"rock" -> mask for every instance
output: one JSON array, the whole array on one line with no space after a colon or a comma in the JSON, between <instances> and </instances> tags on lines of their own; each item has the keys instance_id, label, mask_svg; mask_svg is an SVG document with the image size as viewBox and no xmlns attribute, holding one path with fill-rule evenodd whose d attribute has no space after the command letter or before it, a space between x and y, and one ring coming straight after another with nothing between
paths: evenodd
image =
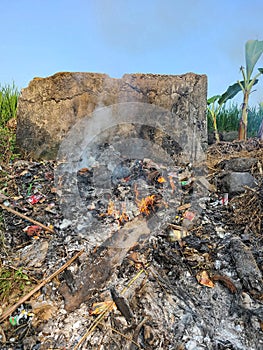
<instances>
[{"instance_id":1,"label":"rock","mask_svg":"<svg viewBox=\"0 0 263 350\"><path fill-rule=\"evenodd\" d=\"M229 132L223 131L221 134L222 141L229 142L233 141L238 139L238 131L227 131Z\"/></svg>"},{"instance_id":2,"label":"rock","mask_svg":"<svg viewBox=\"0 0 263 350\"><path fill-rule=\"evenodd\" d=\"M206 110L207 80L206 75L198 75L191 73L176 76L152 74L126 74L120 79L110 78L107 74L91 73L74 73L64 72L45 78L36 78L31 81L28 87L22 90L18 103L17 122L17 145L21 152L29 153L34 158L55 159L59 145L73 125L83 117L91 115L93 110L125 102L139 102L156 105L165 109L186 121L200 136L205 147L207 143Z\"/></svg>"},{"instance_id":3,"label":"rock","mask_svg":"<svg viewBox=\"0 0 263 350\"><path fill-rule=\"evenodd\" d=\"M63 219L62 223L59 225L59 229L62 230L67 229L71 224L72 226L72 222L71 221L67 219Z\"/></svg>"},{"instance_id":4,"label":"rock","mask_svg":"<svg viewBox=\"0 0 263 350\"><path fill-rule=\"evenodd\" d=\"M253 289L259 292L262 292L263 286L262 274L249 247L244 244L238 237L234 237L231 241L231 255L235 263L237 273L241 281L243 288L249 291Z\"/></svg>"},{"instance_id":5,"label":"rock","mask_svg":"<svg viewBox=\"0 0 263 350\"><path fill-rule=\"evenodd\" d=\"M222 177L221 188L222 192L229 193L229 195L232 195L244 192L245 190L244 186L249 186L247 187L253 188L257 186L255 178L249 173L247 172L231 172Z\"/></svg>"},{"instance_id":6,"label":"rock","mask_svg":"<svg viewBox=\"0 0 263 350\"><path fill-rule=\"evenodd\" d=\"M238 139L238 131L227 131L229 132L224 131L223 132L219 132L219 137L220 141L229 142L231 142L237 139ZM211 145L215 143L216 143L215 133L213 132L209 132L208 135L208 144Z\"/></svg>"},{"instance_id":7,"label":"rock","mask_svg":"<svg viewBox=\"0 0 263 350\"><path fill-rule=\"evenodd\" d=\"M47 253L49 245L47 241L37 240L32 243L32 244L25 247L20 250L20 256L23 263L25 265L28 267L41 267L47 255Z\"/></svg>"},{"instance_id":8,"label":"rock","mask_svg":"<svg viewBox=\"0 0 263 350\"><path fill-rule=\"evenodd\" d=\"M258 161L256 158L252 158L240 157L238 158L226 159L224 160L218 164L220 168L226 171L242 172L246 172L250 170L257 162Z\"/></svg>"}]
</instances>

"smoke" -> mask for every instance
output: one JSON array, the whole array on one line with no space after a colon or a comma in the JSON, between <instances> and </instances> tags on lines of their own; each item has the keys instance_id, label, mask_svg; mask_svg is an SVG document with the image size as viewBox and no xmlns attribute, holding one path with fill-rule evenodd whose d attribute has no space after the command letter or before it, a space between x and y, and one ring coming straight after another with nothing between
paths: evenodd
<instances>
[{"instance_id":1,"label":"smoke","mask_svg":"<svg viewBox=\"0 0 263 350\"><path fill-rule=\"evenodd\" d=\"M96 21L102 38L107 45L115 49L122 50L129 52L144 52L148 50L165 47L168 43L175 46L177 41L181 42L191 33L195 33L200 30L205 17L204 14L207 10L208 1L201 1L187 0L182 2L176 1L168 1L164 2L159 0L151 1L136 1L130 2L118 0L113 2L108 0L99 0L94 5L94 12L96 17Z\"/></svg>"}]
</instances>

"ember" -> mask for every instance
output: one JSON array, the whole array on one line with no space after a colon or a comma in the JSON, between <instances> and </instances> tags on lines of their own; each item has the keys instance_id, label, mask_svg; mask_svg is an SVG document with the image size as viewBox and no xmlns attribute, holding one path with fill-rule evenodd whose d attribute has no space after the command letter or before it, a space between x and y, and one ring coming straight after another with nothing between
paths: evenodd
<instances>
[{"instance_id":1,"label":"ember","mask_svg":"<svg viewBox=\"0 0 263 350\"><path fill-rule=\"evenodd\" d=\"M155 195L151 195L144 198L140 201L137 202L138 207L141 214L142 213L148 215L150 214L151 210L153 210L156 203L156 197Z\"/></svg>"},{"instance_id":2,"label":"ember","mask_svg":"<svg viewBox=\"0 0 263 350\"><path fill-rule=\"evenodd\" d=\"M164 177L160 177L156 180L160 183L162 183L166 182L165 178Z\"/></svg>"},{"instance_id":3,"label":"ember","mask_svg":"<svg viewBox=\"0 0 263 350\"><path fill-rule=\"evenodd\" d=\"M106 216L110 216L114 218L119 224L123 224L124 222L129 221L129 217L127 213L124 211L120 212L122 211L116 209L115 206L114 202L111 200L110 199L108 206L107 213L101 213L100 216L102 217Z\"/></svg>"},{"instance_id":4,"label":"ember","mask_svg":"<svg viewBox=\"0 0 263 350\"><path fill-rule=\"evenodd\" d=\"M118 218L119 214L119 213L120 212L116 211L115 206L113 201L110 201L108 206L107 215L114 216L112 217Z\"/></svg>"}]
</instances>

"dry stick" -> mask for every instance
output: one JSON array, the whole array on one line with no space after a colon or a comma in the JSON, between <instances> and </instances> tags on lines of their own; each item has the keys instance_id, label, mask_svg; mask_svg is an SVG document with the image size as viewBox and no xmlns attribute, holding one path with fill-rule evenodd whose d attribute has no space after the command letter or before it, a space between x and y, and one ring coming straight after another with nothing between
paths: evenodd
<instances>
[{"instance_id":1,"label":"dry stick","mask_svg":"<svg viewBox=\"0 0 263 350\"><path fill-rule=\"evenodd\" d=\"M49 282L55 277L68 267L70 264L84 252L84 249L83 249L74 255L72 258L56 271L48 277L46 278L38 285L31 291L20 299L16 304L12 306L2 315L0 319L0 323L1 323L11 314L23 303L27 300L36 292Z\"/></svg>"},{"instance_id":2,"label":"dry stick","mask_svg":"<svg viewBox=\"0 0 263 350\"><path fill-rule=\"evenodd\" d=\"M109 311L111 311L112 308L114 304L113 300L112 303L108 305L104 311L99 315L97 317L87 330L73 350L77 350L83 343L87 338L95 329L97 326ZM129 282L127 286L123 288L120 294L123 295L128 289L139 277L142 273L147 273L145 269L141 269ZM133 340L129 339L130 340L137 345ZM150 264L146 264L146 267L150 266L148 265Z\"/></svg>"},{"instance_id":3,"label":"dry stick","mask_svg":"<svg viewBox=\"0 0 263 350\"><path fill-rule=\"evenodd\" d=\"M8 207L3 204L0 203L0 207L3 209L8 211L32 223L41 227L47 231L52 232L50 233L55 233L54 230L48 227L37 221L32 219L21 213L20 213L13 209Z\"/></svg>"},{"instance_id":4,"label":"dry stick","mask_svg":"<svg viewBox=\"0 0 263 350\"><path fill-rule=\"evenodd\" d=\"M107 313L109 311L110 311L114 304L113 300L112 303L108 305L104 311L99 315L97 317L82 337L78 343L74 348L73 350L77 350L83 343L86 339L93 331L101 321Z\"/></svg>"}]
</instances>

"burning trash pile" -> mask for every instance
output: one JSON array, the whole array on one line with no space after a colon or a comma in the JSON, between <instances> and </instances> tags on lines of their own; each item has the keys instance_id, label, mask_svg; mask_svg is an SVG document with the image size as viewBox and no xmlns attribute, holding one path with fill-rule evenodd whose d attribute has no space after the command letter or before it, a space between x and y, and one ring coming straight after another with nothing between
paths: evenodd
<instances>
[{"instance_id":1,"label":"burning trash pile","mask_svg":"<svg viewBox=\"0 0 263 350\"><path fill-rule=\"evenodd\" d=\"M253 226L239 222L232 226L229 214L239 220L238 212L247 199L247 191L238 196L231 194L231 186L220 188L220 180L234 163L230 158L226 164L219 163L218 153L208 153L210 162L196 156L200 163L194 162L191 151L194 141L182 127L177 125L182 135L172 138L166 123L167 113L159 110L155 117L151 108L142 125L140 121L149 107L143 106L136 121L137 111L119 108L127 119L115 126L105 117L107 110L96 116L95 121L86 127L84 121L63 145L63 152L54 166L55 182L48 167L42 175L44 164L35 164L29 174L26 169L20 169L9 182L9 189L12 180L16 201L8 199L10 204L25 213L17 225L13 225L11 214L19 214L7 206L7 198L3 203L9 229L10 242L15 242L19 263L23 265L23 280L26 272L37 278L33 299L24 299L0 315L4 325L2 339L7 335L5 344L17 343L29 348L85 348L170 349L176 346L181 349L256 349L262 328L260 302L262 291L260 265L262 258L259 246L260 235L249 231L260 226L258 219ZM259 218L257 189L251 188L248 201ZM253 164L255 180L262 178L262 151ZM3 254L3 263L17 261ZM38 222L25 223L31 214ZM25 175L31 180L25 189ZM22 325L27 332L19 336ZM23 198L17 200L16 190ZM222 146L212 152L222 152ZM173 116L169 115L170 121L174 126ZM151 120L157 120L155 129ZM250 339L247 331L255 337Z\"/></svg>"},{"instance_id":2,"label":"burning trash pile","mask_svg":"<svg viewBox=\"0 0 263 350\"><path fill-rule=\"evenodd\" d=\"M186 228L179 226L183 221L185 226L194 220L198 215L190 210L193 192L195 183L191 163L184 166L166 166L154 163L151 159L134 160L130 159L122 162L113 170L111 177L111 190L99 189L93 186L94 168L84 168L80 169L77 174L79 192L82 199L85 203L87 210L92 216L93 220L100 223L103 227L110 226L112 231L117 229L140 215L147 217L156 217L162 220L166 223L174 224L176 228L185 233Z\"/></svg>"},{"instance_id":3,"label":"burning trash pile","mask_svg":"<svg viewBox=\"0 0 263 350\"><path fill-rule=\"evenodd\" d=\"M172 221L177 214L177 208L186 203L191 203L191 209L197 197L204 197L205 190L196 183L195 178L197 173L198 178L202 177L205 168L203 164L205 157L197 131L190 129L185 120L162 108L143 103L125 103L96 110L91 117L79 121L70 131L66 139L61 142L58 157L58 166L55 173L57 192L63 213L77 234L87 238L91 246L101 244L114 232L140 216L146 217L152 232L159 230ZM193 213L184 218L186 223L199 215L200 208L198 202Z\"/></svg>"},{"instance_id":4,"label":"burning trash pile","mask_svg":"<svg viewBox=\"0 0 263 350\"><path fill-rule=\"evenodd\" d=\"M125 348L170 349L176 344L183 349L220 349L227 348L256 350L262 346L262 243L261 213L262 195L256 188L246 189L240 194L226 196L225 190L215 183L225 175L217 152L222 152L227 145L210 148L208 167L210 182L189 162L176 161L172 163L156 162L149 158L129 158L113 163L111 157L105 157L105 162L96 162L85 167L79 166L74 178L82 206L71 207L78 214L76 222L64 219L54 193L60 194L59 180L54 186L52 176L54 164L34 163L16 163L8 181L6 196L2 196L6 231L6 246L1 253L2 275L10 265L13 276L17 274L17 283L23 282L24 289L36 287L34 294L17 307L16 303L17 291L8 301L15 304L11 312L6 312L6 303L1 317L0 340L3 349L20 348L30 349L81 348L97 349L100 345L114 349ZM74 234L82 215L86 215L91 225L96 227L98 235L94 236L94 247L90 242L90 236ZM246 161L259 185L262 178L262 148L253 153L253 166ZM117 239L126 239L128 245L100 245L99 237L103 242L117 234ZM239 165L241 159L234 161L231 148L228 153L232 158L224 160L224 169ZM250 204L251 216L245 215L246 202ZM7 245L12 245L13 253L6 254ZM100 169L111 168L106 177ZM46 224L40 232L41 222ZM207 196L204 188L210 188Z\"/></svg>"}]
</instances>

